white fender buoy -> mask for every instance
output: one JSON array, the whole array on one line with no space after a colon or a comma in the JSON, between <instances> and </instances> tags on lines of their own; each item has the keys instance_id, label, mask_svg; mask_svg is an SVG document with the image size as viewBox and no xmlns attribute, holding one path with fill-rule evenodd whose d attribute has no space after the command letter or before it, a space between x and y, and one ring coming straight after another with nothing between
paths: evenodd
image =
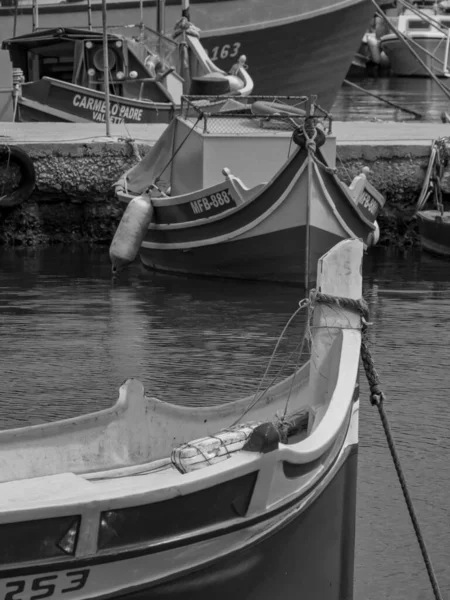
<instances>
[{"instance_id":1,"label":"white fender buoy","mask_svg":"<svg viewBox=\"0 0 450 600\"><path fill-rule=\"evenodd\" d=\"M380 64L381 58L381 45L379 41L374 33L370 33L367 37L367 43L372 61L376 64Z\"/></svg>"},{"instance_id":2,"label":"white fender buoy","mask_svg":"<svg viewBox=\"0 0 450 600\"><path fill-rule=\"evenodd\" d=\"M378 224L377 221L374 221L375 228L374 231L369 234L367 244L368 247L373 246L377 244L380 238L380 229Z\"/></svg>"},{"instance_id":3,"label":"white fender buoy","mask_svg":"<svg viewBox=\"0 0 450 600\"><path fill-rule=\"evenodd\" d=\"M125 266L132 263L135 259L138 253L147 230L153 218L154 210L150 195L142 195L133 198L129 203L123 215L110 246L109 253L113 272L117 272Z\"/></svg>"}]
</instances>

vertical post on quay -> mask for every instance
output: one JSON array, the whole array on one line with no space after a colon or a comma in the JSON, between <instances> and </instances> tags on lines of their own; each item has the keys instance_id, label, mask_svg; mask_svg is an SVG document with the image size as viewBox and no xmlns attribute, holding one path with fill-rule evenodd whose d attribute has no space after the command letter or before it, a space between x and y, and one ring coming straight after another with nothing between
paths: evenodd
<instances>
[{"instance_id":1,"label":"vertical post on quay","mask_svg":"<svg viewBox=\"0 0 450 600\"><path fill-rule=\"evenodd\" d=\"M92 28L92 7L91 0L87 0L88 14L88 28L91 32Z\"/></svg>"},{"instance_id":2,"label":"vertical post on quay","mask_svg":"<svg viewBox=\"0 0 450 600\"><path fill-rule=\"evenodd\" d=\"M108 50L107 19L106 0L102 0L102 17L103 39L103 51L104 73L105 108L106 136L109 137L110 135L110 105L109 82L109 69Z\"/></svg>"},{"instance_id":3,"label":"vertical post on quay","mask_svg":"<svg viewBox=\"0 0 450 600\"><path fill-rule=\"evenodd\" d=\"M185 17L189 22L190 20L190 4L189 0L182 0L182 17Z\"/></svg>"}]
</instances>

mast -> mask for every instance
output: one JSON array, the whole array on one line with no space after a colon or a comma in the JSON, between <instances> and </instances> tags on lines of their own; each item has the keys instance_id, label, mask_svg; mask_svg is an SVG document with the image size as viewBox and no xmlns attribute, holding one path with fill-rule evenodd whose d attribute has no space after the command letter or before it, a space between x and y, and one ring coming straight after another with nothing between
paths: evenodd
<instances>
[{"instance_id":1,"label":"mast","mask_svg":"<svg viewBox=\"0 0 450 600\"><path fill-rule=\"evenodd\" d=\"M190 20L190 0L182 0L182 17L185 17L189 22Z\"/></svg>"},{"instance_id":2,"label":"mast","mask_svg":"<svg viewBox=\"0 0 450 600\"><path fill-rule=\"evenodd\" d=\"M88 14L88 29L91 30L92 30L92 9L91 0L87 0Z\"/></svg>"},{"instance_id":3,"label":"mast","mask_svg":"<svg viewBox=\"0 0 450 600\"><path fill-rule=\"evenodd\" d=\"M163 35L164 34L165 24L165 13L164 15L165 9L165 0L157 0L157 29L158 33Z\"/></svg>"},{"instance_id":4,"label":"mast","mask_svg":"<svg viewBox=\"0 0 450 600\"><path fill-rule=\"evenodd\" d=\"M33 32L37 30L39 26L38 21L38 7L37 0L33 0L32 7L32 30Z\"/></svg>"},{"instance_id":5,"label":"mast","mask_svg":"<svg viewBox=\"0 0 450 600\"><path fill-rule=\"evenodd\" d=\"M102 17L103 39L103 51L104 73L105 108L106 136L109 137L110 135L110 105L109 82L109 69L108 50L107 17L106 0L102 0Z\"/></svg>"}]
</instances>

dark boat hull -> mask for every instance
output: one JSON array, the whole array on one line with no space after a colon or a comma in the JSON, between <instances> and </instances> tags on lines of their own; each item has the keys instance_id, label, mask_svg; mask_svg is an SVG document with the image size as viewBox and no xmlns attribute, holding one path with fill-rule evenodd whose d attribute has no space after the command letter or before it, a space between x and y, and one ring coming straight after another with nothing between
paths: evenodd
<instances>
[{"instance_id":1,"label":"dark boat hull","mask_svg":"<svg viewBox=\"0 0 450 600\"><path fill-rule=\"evenodd\" d=\"M355 523L357 470L357 447L353 445L347 458L331 482L322 493L305 511L301 512L272 535L255 545L202 569L153 587L142 589L116 598L127 600L187 600L193 598L197 600L230 600L273 600L282 596L284 600L353 600L353 588Z\"/></svg>"},{"instance_id":2,"label":"dark boat hull","mask_svg":"<svg viewBox=\"0 0 450 600\"><path fill-rule=\"evenodd\" d=\"M243 33L233 33L211 37L206 34L202 37L202 43L212 57L218 56L217 65L225 70L230 67L237 58L220 59L221 50L226 47L233 48L240 47L238 52L247 55L250 73L255 84L254 93L264 95L276 93L287 95L307 95L316 94L320 105L327 110L331 109L332 104L349 68L373 13L373 4L364 1L335 12L328 12L314 17L264 29L247 30Z\"/></svg>"},{"instance_id":3,"label":"dark boat hull","mask_svg":"<svg viewBox=\"0 0 450 600\"><path fill-rule=\"evenodd\" d=\"M443 220L435 219L441 214L436 210L424 211L418 213L419 223L419 233L421 240L422 247L430 253L445 257L450 258L450 222L448 214L444 214Z\"/></svg>"},{"instance_id":4,"label":"dark boat hull","mask_svg":"<svg viewBox=\"0 0 450 600\"><path fill-rule=\"evenodd\" d=\"M24 86L18 104L18 114L16 120L20 122L106 122L106 106L105 93L46 77L38 81ZM151 103L110 95L110 122L115 124L138 123L144 124L155 123L169 123L174 113L174 107L169 103Z\"/></svg>"},{"instance_id":5,"label":"dark boat hull","mask_svg":"<svg viewBox=\"0 0 450 600\"><path fill-rule=\"evenodd\" d=\"M140 251L141 260L145 266L161 271L210 276L301 284L304 282L305 270L306 226L299 227L268 233L264 235L226 243L213 244L207 247L194 248L187 250L150 250L143 245ZM317 260L343 238L323 229L311 227L309 274L315 281Z\"/></svg>"}]
</instances>

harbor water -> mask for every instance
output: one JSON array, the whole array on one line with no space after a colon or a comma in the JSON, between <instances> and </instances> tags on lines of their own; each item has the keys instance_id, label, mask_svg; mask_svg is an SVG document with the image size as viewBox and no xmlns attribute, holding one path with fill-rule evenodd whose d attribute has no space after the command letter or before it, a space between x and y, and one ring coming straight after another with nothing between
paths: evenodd
<instances>
[{"instance_id":1,"label":"harbor water","mask_svg":"<svg viewBox=\"0 0 450 600\"><path fill-rule=\"evenodd\" d=\"M397 105L414 111L422 115L420 122L441 122L440 114L444 111L450 112L450 100L435 82L431 78L411 77L367 77L351 79L352 83ZM344 83L338 93L332 109L333 118L338 121L406 121L415 120L415 116L389 105L378 99ZM448 79L442 78L440 83L448 89L450 96L450 83Z\"/></svg>"},{"instance_id":2,"label":"harbor water","mask_svg":"<svg viewBox=\"0 0 450 600\"><path fill-rule=\"evenodd\" d=\"M281 331L301 299L297 288L280 285L180 277L153 273L136 264L112 281L107 248L0 249L0 311L2 388L0 395L0 427L7 428L50 421L108 407L115 402L119 385L128 377L141 378L148 394L170 402L195 405L227 402L256 391ZM450 416L450 273L447 262L416 251L401 255L381 248L371 251L364 260L364 294L370 305L372 325L370 335L373 355L387 398L386 407L413 500L445 599L450 598L449 438ZM355 600L431 600L432 592L394 470L376 408L370 407L367 385L362 374L355 584ZM271 377L287 362L286 373L293 369L302 332L305 317L302 313L287 331L288 338L271 364Z\"/></svg>"}]
</instances>

